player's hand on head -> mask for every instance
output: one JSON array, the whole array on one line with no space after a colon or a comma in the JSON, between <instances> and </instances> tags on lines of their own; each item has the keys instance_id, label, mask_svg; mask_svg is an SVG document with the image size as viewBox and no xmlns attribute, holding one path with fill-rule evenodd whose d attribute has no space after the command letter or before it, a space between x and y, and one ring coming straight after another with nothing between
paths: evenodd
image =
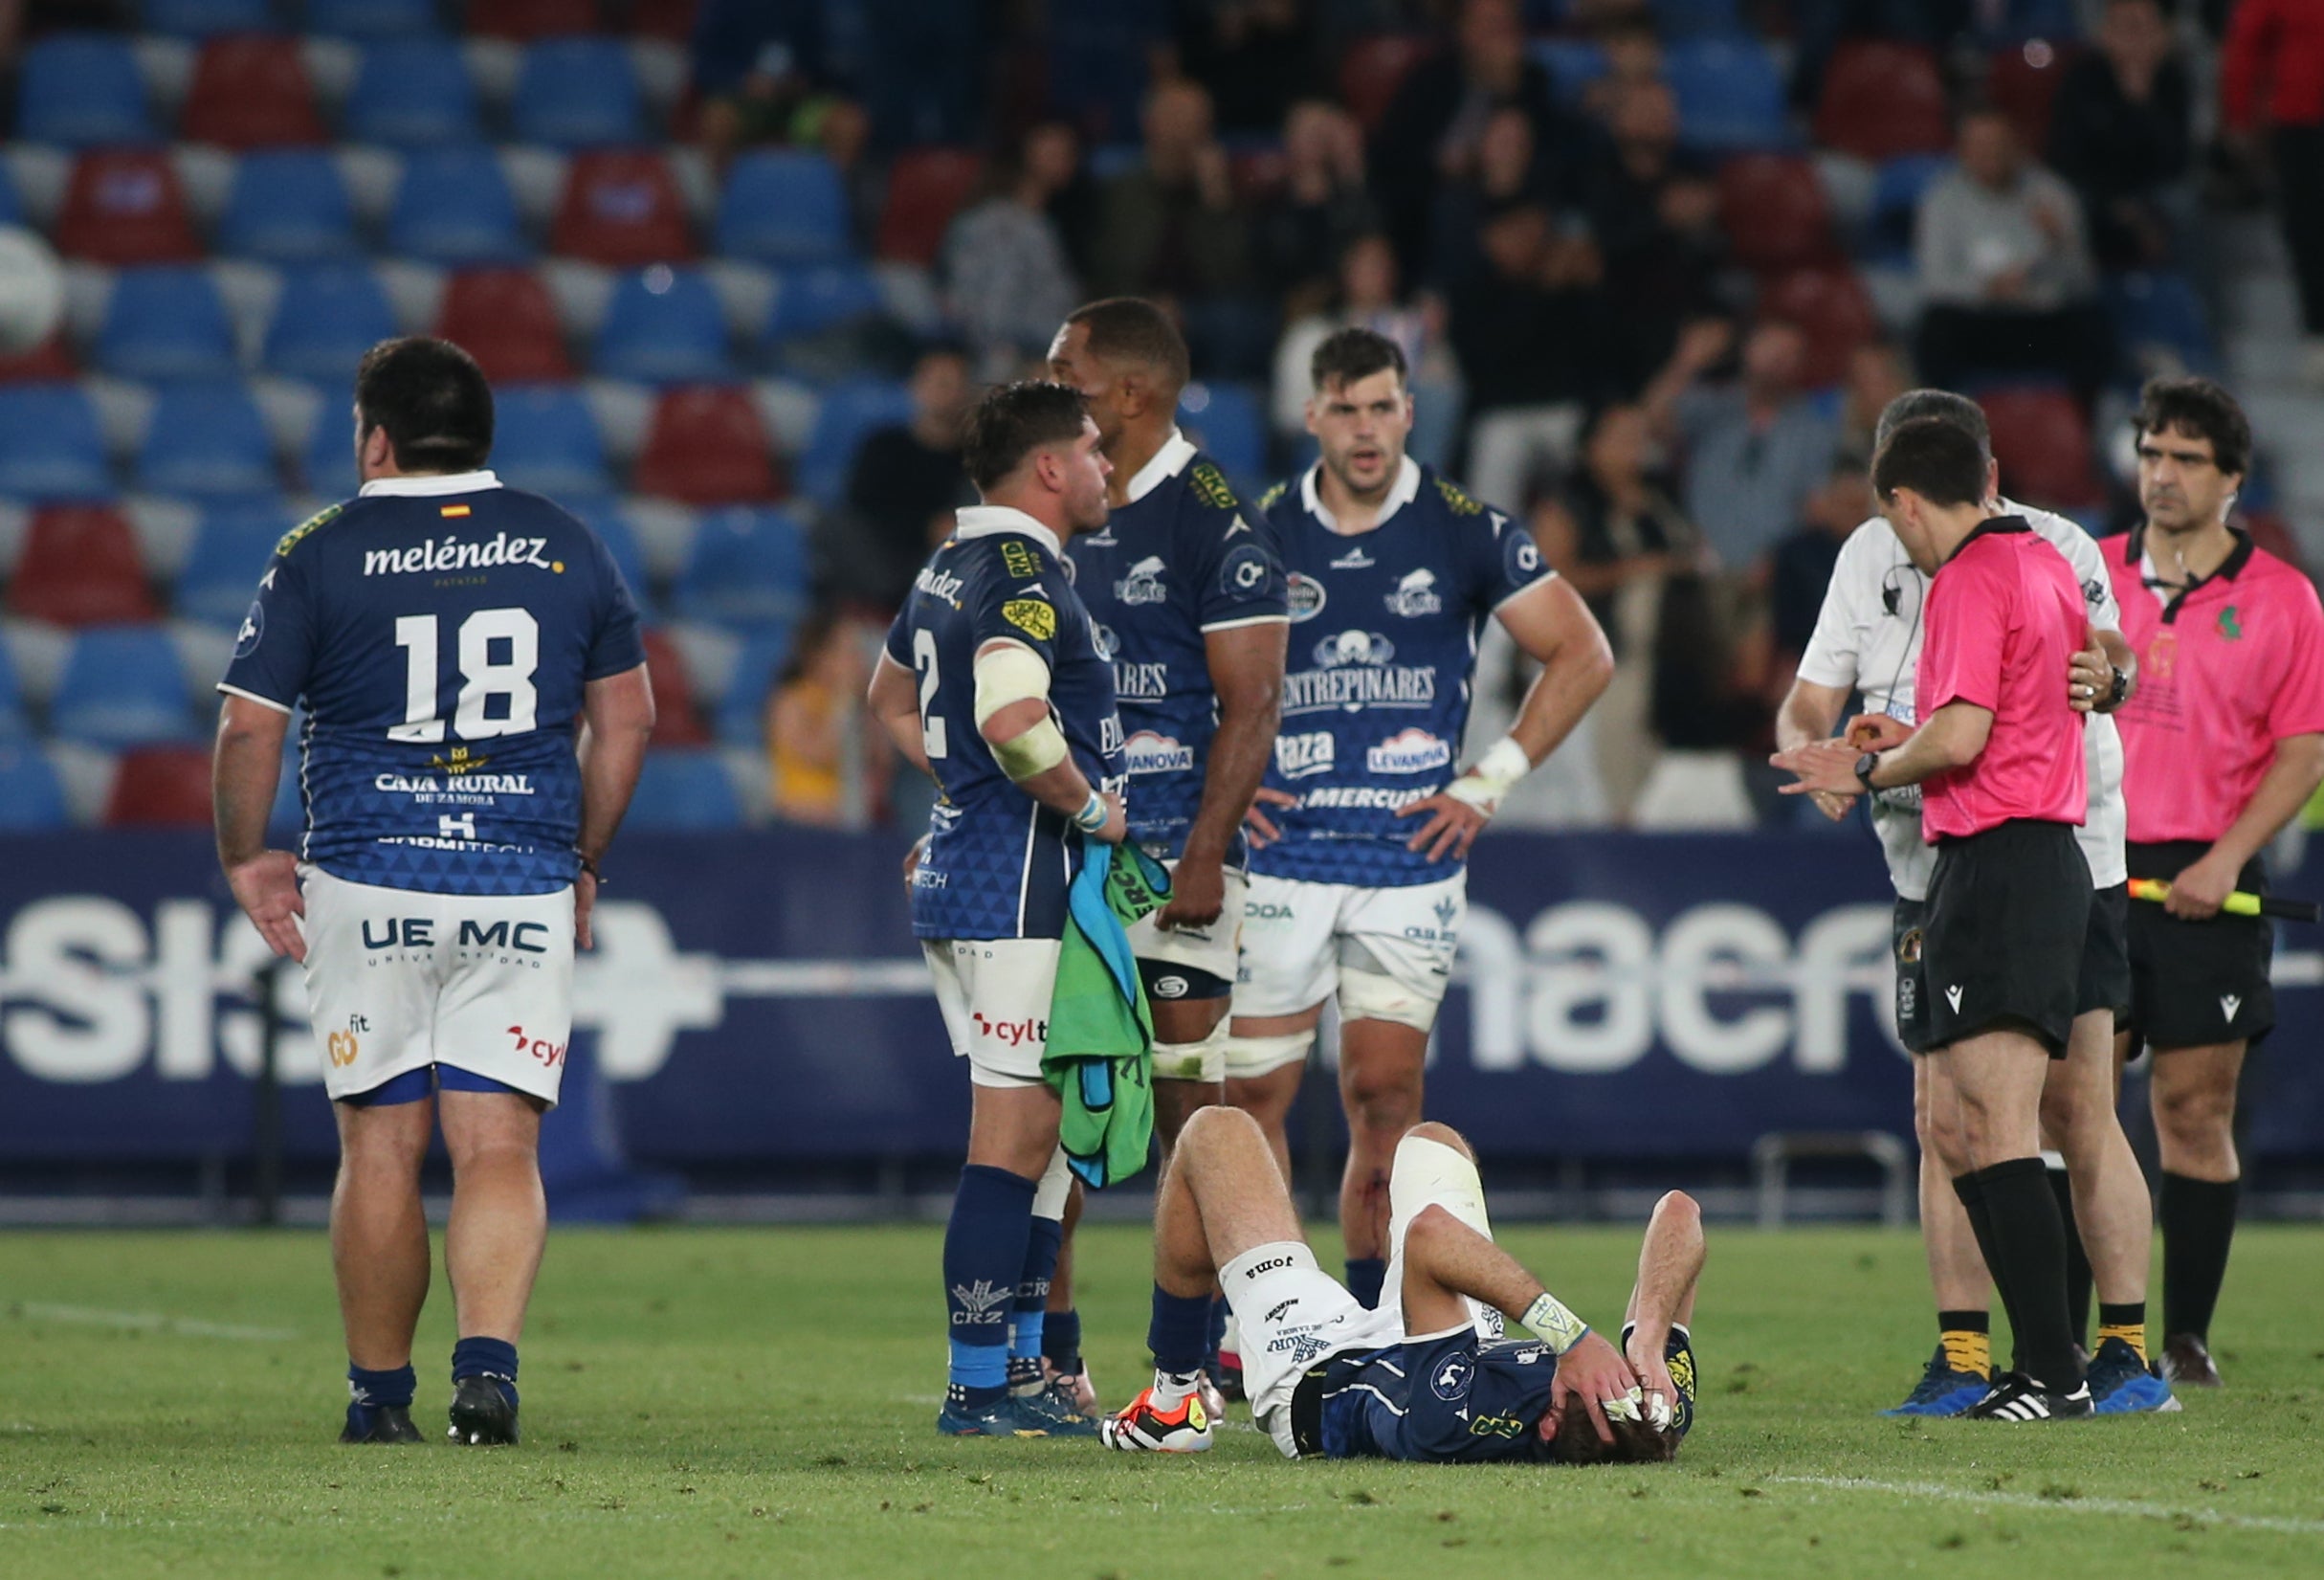
<instances>
[{"instance_id":1,"label":"player's hand on head","mask_svg":"<svg viewBox=\"0 0 2324 1580\"><path fill-rule=\"evenodd\" d=\"M2217 915L2228 895L2234 890L2239 873L2235 866L2220 861L2213 853L2206 855L2173 878L2165 909L2171 915L2187 920L2207 920Z\"/></svg>"},{"instance_id":2,"label":"player's hand on head","mask_svg":"<svg viewBox=\"0 0 2324 1580\"><path fill-rule=\"evenodd\" d=\"M1660 1343L1648 1344L1634 1331L1626 1346L1624 1358L1638 1380L1638 1385L1645 1394L1645 1412L1650 1424L1660 1427L1669 1424L1678 1397L1678 1390L1669 1372Z\"/></svg>"},{"instance_id":3,"label":"player's hand on head","mask_svg":"<svg viewBox=\"0 0 2324 1580\"><path fill-rule=\"evenodd\" d=\"M1218 860L1183 857L1172 876L1172 898L1156 918L1156 925L1163 931L1182 926L1200 928L1214 923L1225 909L1224 865Z\"/></svg>"},{"instance_id":4,"label":"player's hand on head","mask_svg":"<svg viewBox=\"0 0 2324 1580\"><path fill-rule=\"evenodd\" d=\"M1400 818L1427 815L1427 821L1407 842L1407 849L1424 855L1431 863L1448 857L1465 859L1474 839L1490 821L1488 813L1468 802L1441 792L1399 809L1394 814Z\"/></svg>"},{"instance_id":5,"label":"player's hand on head","mask_svg":"<svg viewBox=\"0 0 2324 1580\"><path fill-rule=\"evenodd\" d=\"M1563 1415L1568 1400L1577 1396L1583 1399L1588 1415L1602 1441L1610 1444L1614 1435L1606 1421L1606 1406L1610 1403L1620 1410L1640 1382L1635 1372L1611 1344L1593 1330L1558 1359L1548 1414L1553 1418Z\"/></svg>"},{"instance_id":6,"label":"player's hand on head","mask_svg":"<svg viewBox=\"0 0 2324 1580\"><path fill-rule=\"evenodd\" d=\"M1846 744L1857 752L1888 750L1905 744L1913 734L1913 727L1886 713L1863 713L1850 719L1843 737Z\"/></svg>"},{"instance_id":7,"label":"player's hand on head","mask_svg":"<svg viewBox=\"0 0 2324 1580\"><path fill-rule=\"evenodd\" d=\"M304 964L306 945L300 924L304 914L303 899L298 882L296 858L289 852L266 851L227 870L227 876L233 897L275 954Z\"/></svg>"},{"instance_id":8,"label":"player's hand on head","mask_svg":"<svg viewBox=\"0 0 2324 1580\"><path fill-rule=\"evenodd\" d=\"M1280 827L1261 809L1265 807L1295 808L1299 804L1296 796L1273 787L1261 786L1255 793L1254 801L1244 816L1246 836L1254 849L1278 841L1282 836Z\"/></svg>"},{"instance_id":9,"label":"player's hand on head","mask_svg":"<svg viewBox=\"0 0 2324 1580\"><path fill-rule=\"evenodd\" d=\"M2112 664L2104 649L2093 643L2092 647L2075 652L2070 658L2068 680L2069 703L2076 712L2088 713L2100 707L2112 691L2114 678Z\"/></svg>"}]
</instances>

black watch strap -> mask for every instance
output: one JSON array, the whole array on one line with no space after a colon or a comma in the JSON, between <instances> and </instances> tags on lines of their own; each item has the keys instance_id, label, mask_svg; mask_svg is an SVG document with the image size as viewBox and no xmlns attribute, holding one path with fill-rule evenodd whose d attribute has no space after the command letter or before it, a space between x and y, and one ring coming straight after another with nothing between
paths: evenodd
<instances>
[{"instance_id":1,"label":"black watch strap","mask_svg":"<svg viewBox=\"0 0 2324 1580\"><path fill-rule=\"evenodd\" d=\"M600 886L604 886L606 880L595 859L577 851L576 857L580 869L587 874Z\"/></svg>"},{"instance_id":2,"label":"black watch strap","mask_svg":"<svg viewBox=\"0 0 2324 1580\"><path fill-rule=\"evenodd\" d=\"M2109 707L2118 707L2126 701L2130 690L2131 673L2118 666L2111 666L2111 681L2108 697Z\"/></svg>"},{"instance_id":3,"label":"black watch strap","mask_svg":"<svg viewBox=\"0 0 2324 1580\"><path fill-rule=\"evenodd\" d=\"M1859 756L1854 765L1854 773L1868 793L1875 790L1871 778L1879 760L1879 754L1875 751L1867 751Z\"/></svg>"}]
</instances>

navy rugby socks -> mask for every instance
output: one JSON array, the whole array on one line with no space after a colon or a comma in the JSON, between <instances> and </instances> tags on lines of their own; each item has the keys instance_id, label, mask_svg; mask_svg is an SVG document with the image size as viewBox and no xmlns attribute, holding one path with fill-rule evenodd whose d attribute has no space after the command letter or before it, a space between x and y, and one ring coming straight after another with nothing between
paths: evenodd
<instances>
[{"instance_id":1,"label":"navy rugby socks","mask_svg":"<svg viewBox=\"0 0 2324 1580\"><path fill-rule=\"evenodd\" d=\"M1030 1219L1026 1259L1013 1304L1007 1380L1012 1388L1038 1388L1042 1382L1041 1361L1044 1353L1047 1301L1059 1257L1063 1233L1062 1220L1035 1215Z\"/></svg>"},{"instance_id":2,"label":"navy rugby socks","mask_svg":"<svg viewBox=\"0 0 2324 1580\"><path fill-rule=\"evenodd\" d=\"M519 1366L517 1346L503 1340L484 1336L458 1339L454 1349L452 1373L454 1384L466 1378L490 1375L495 1378L512 1409L518 1405L517 1380Z\"/></svg>"},{"instance_id":3,"label":"navy rugby socks","mask_svg":"<svg viewBox=\"0 0 2324 1580\"><path fill-rule=\"evenodd\" d=\"M1361 1303L1368 1309L1376 1309L1381 1302L1386 1269L1386 1259L1375 1257L1361 1258L1350 1257L1345 1261L1346 1286Z\"/></svg>"},{"instance_id":4,"label":"navy rugby socks","mask_svg":"<svg viewBox=\"0 0 2324 1580\"><path fill-rule=\"evenodd\" d=\"M1010 1317L1026 1266L1036 1182L993 1166L964 1166L947 1229L942 1258L950 1344L947 1400L955 1410L982 1411L1007 1395Z\"/></svg>"}]
</instances>

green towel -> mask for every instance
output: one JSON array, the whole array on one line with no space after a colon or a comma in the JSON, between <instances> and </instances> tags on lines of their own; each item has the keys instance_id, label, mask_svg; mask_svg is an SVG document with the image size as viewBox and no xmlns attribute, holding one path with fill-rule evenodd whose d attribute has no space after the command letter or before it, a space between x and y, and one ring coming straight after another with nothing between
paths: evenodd
<instances>
[{"instance_id":1,"label":"green towel","mask_svg":"<svg viewBox=\"0 0 2324 1580\"><path fill-rule=\"evenodd\" d=\"M1043 1076L1062 1099L1060 1137L1071 1169L1096 1190L1135 1176L1148 1162L1153 1126L1151 1013L1125 929L1165 902L1170 888L1167 870L1134 846L1091 845L1072 887L1043 1058Z\"/></svg>"}]
</instances>

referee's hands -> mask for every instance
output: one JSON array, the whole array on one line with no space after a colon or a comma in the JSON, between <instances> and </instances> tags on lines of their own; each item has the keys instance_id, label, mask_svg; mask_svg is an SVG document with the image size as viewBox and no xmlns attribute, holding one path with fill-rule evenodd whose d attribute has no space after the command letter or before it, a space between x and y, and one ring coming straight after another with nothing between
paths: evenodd
<instances>
[{"instance_id":1,"label":"referee's hands","mask_svg":"<svg viewBox=\"0 0 2324 1580\"><path fill-rule=\"evenodd\" d=\"M306 956L306 945L300 924L304 914L303 899L297 880L297 859L287 851L266 851L227 870L227 878L233 897L274 953L302 964Z\"/></svg>"},{"instance_id":2,"label":"referee's hands","mask_svg":"<svg viewBox=\"0 0 2324 1580\"><path fill-rule=\"evenodd\" d=\"M2206 921L2216 916L2229 894L2234 891L2239 874L2238 866L2220 862L2214 854L2207 854L2173 878L2164 906L2168 914L2188 921Z\"/></svg>"},{"instance_id":3,"label":"referee's hands","mask_svg":"<svg viewBox=\"0 0 2324 1580\"><path fill-rule=\"evenodd\" d=\"M2093 642L2090 648L2077 651L2069 661L2069 701L2073 710L2085 714L2099 710L2111 694L2114 682L2113 665L2104 649Z\"/></svg>"}]
</instances>

